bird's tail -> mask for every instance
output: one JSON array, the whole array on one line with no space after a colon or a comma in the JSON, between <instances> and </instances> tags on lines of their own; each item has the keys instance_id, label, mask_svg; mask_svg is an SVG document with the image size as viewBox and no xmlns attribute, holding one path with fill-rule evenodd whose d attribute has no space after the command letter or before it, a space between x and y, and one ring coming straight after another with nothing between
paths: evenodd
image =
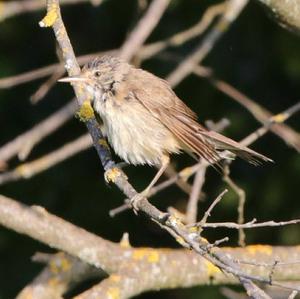
<instances>
[{"instance_id":1,"label":"bird's tail","mask_svg":"<svg viewBox=\"0 0 300 299\"><path fill-rule=\"evenodd\" d=\"M220 150L227 150L235 154L241 158L252 164L257 165L261 164L262 161L269 162L273 162L273 160L261 154L260 154L253 150L239 143L216 132L212 131L202 131L201 134L208 142L214 145L215 149Z\"/></svg>"}]
</instances>

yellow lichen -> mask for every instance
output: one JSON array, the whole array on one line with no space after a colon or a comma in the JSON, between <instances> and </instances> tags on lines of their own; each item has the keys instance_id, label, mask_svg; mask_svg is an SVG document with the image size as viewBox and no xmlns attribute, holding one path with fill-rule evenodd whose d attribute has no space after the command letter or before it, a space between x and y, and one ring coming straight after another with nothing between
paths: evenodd
<instances>
[{"instance_id":1,"label":"yellow lichen","mask_svg":"<svg viewBox=\"0 0 300 299\"><path fill-rule=\"evenodd\" d=\"M61 259L61 265L60 263L61 269L63 272L67 272L71 267L71 264L68 259L64 258Z\"/></svg>"},{"instance_id":2,"label":"yellow lichen","mask_svg":"<svg viewBox=\"0 0 300 299\"><path fill-rule=\"evenodd\" d=\"M149 253L148 257L147 258L148 262L151 263L157 263L159 260L159 255L158 251L154 250L151 250Z\"/></svg>"},{"instance_id":3,"label":"yellow lichen","mask_svg":"<svg viewBox=\"0 0 300 299\"><path fill-rule=\"evenodd\" d=\"M185 181L187 181L187 179L191 176L193 172L192 173L192 168L190 167L186 167L186 168L182 170L179 174L181 179Z\"/></svg>"},{"instance_id":4,"label":"yellow lichen","mask_svg":"<svg viewBox=\"0 0 300 299\"><path fill-rule=\"evenodd\" d=\"M181 237L177 237L176 240L180 245L185 246L185 242L183 238Z\"/></svg>"},{"instance_id":5,"label":"yellow lichen","mask_svg":"<svg viewBox=\"0 0 300 299\"><path fill-rule=\"evenodd\" d=\"M189 232L192 233L198 233L199 229L197 226L193 226L189 228Z\"/></svg>"},{"instance_id":6,"label":"yellow lichen","mask_svg":"<svg viewBox=\"0 0 300 299\"><path fill-rule=\"evenodd\" d=\"M110 274L110 280L114 282L118 282L122 279L121 278L120 276L116 274L112 274L111 276Z\"/></svg>"},{"instance_id":7,"label":"yellow lichen","mask_svg":"<svg viewBox=\"0 0 300 299\"><path fill-rule=\"evenodd\" d=\"M221 32L225 32L228 28L229 25L228 22L224 21L222 22L220 22L217 26L217 30Z\"/></svg>"},{"instance_id":8,"label":"yellow lichen","mask_svg":"<svg viewBox=\"0 0 300 299\"><path fill-rule=\"evenodd\" d=\"M57 286L60 282L60 280L56 277L52 277L54 278L50 278L48 281L48 285L52 287L53 287Z\"/></svg>"},{"instance_id":9,"label":"yellow lichen","mask_svg":"<svg viewBox=\"0 0 300 299\"><path fill-rule=\"evenodd\" d=\"M212 277L217 274L221 272L221 270L213 264L211 262L207 261L206 262L206 267L207 273L209 277Z\"/></svg>"},{"instance_id":10,"label":"yellow lichen","mask_svg":"<svg viewBox=\"0 0 300 299\"><path fill-rule=\"evenodd\" d=\"M56 260L52 260L49 265L51 273L56 274L60 273L59 272L59 268L56 262Z\"/></svg>"},{"instance_id":11,"label":"yellow lichen","mask_svg":"<svg viewBox=\"0 0 300 299\"><path fill-rule=\"evenodd\" d=\"M263 253L261 254L271 255L272 253L272 247L268 245L261 245L257 244L259 245L250 245L246 247L246 249L249 253L253 255L257 253Z\"/></svg>"},{"instance_id":12,"label":"yellow lichen","mask_svg":"<svg viewBox=\"0 0 300 299\"><path fill-rule=\"evenodd\" d=\"M277 123L281 123L285 121L286 120L288 115L284 113L279 113L281 114L278 114L272 117L272 121Z\"/></svg>"},{"instance_id":13,"label":"yellow lichen","mask_svg":"<svg viewBox=\"0 0 300 299\"><path fill-rule=\"evenodd\" d=\"M107 294L109 298L114 299L119 299L120 297L120 292L118 288L110 288L107 290Z\"/></svg>"},{"instance_id":14,"label":"yellow lichen","mask_svg":"<svg viewBox=\"0 0 300 299\"><path fill-rule=\"evenodd\" d=\"M121 240L120 241L120 246L125 249L130 248L131 248L131 246L129 240L128 233L124 233Z\"/></svg>"},{"instance_id":15,"label":"yellow lichen","mask_svg":"<svg viewBox=\"0 0 300 299\"><path fill-rule=\"evenodd\" d=\"M61 255L60 255L59 259L54 259L49 263L50 271L55 274L57 274L61 272L65 272L69 270L71 268L71 264L67 258L66 259L64 254L63 254Z\"/></svg>"},{"instance_id":16,"label":"yellow lichen","mask_svg":"<svg viewBox=\"0 0 300 299\"><path fill-rule=\"evenodd\" d=\"M176 265L178 264L178 261L176 260L171 260L171 265L175 266Z\"/></svg>"},{"instance_id":17,"label":"yellow lichen","mask_svg":"<svg viewBox=\"0 0 300 299\"><path fill-rule=\"evenodd\" d=\"M55 22L58 16L58 6L54 4L48 9L48 11L46 15L39 23L40 26L43 27L52 27Z\"/></svg>"},{"instance_id":18,"label":"yellow lichen","mask_svg":"<svg viewBox=\"0 0 300 299\"><path fill-rule=\"evenodd\" d=\"M85 100L81 106L78 112L77 111L77 115L81 121L85 122L93 118L94 118L94 111L89 100Z\"/></svg>"},{"instance_id":19,"label":"yellow lichen","mask_svg":"<svg viewBox=\"0 0 300 299\"><path fill-rule=\"evenodd\" d=\"M159 260L159 254L157 250L149 249L145 248L141 248L136 250L133 252L133 259L137 260L141 260L145 259L150 263L157 263Z\"/></svg>"},{"instance_id":20,"label":"yellow lichen","mask_svg":"<svg viewBox=\"0 0 300 299\"><path fill-rule=\"evenodd\" d=\"M27 165L26 164L22 164L18 166L15 170L16 173L20 176L24 178L30 178L30 177L32 174Z\"/></svg>"},{"instance_id":21,"label":"yellow lichen","mask_svg":"<svg viewBox=\"0 0 300 299\"><path fill-rule=\"evenodd\" d=\"M121 173L119 169L120 168L114 167L106 171L104 175L105 179L105 180L107 183L112 182L114 183L116 179L120 174L121 176Z\"/></svg>"},{"instance_id":22,"label":"yellow lichen","mask_svg":"<svg viewBox=\"0 0 300 299\"><path fill-rule=\"evenodd\" d=\"M202 237L198 240L203 244L204 243L205 244L209 244L208 240L206 238Z\"/></svg>"},{"instance_id":23,"label":"yellow lichen","mask_svg":"<svg viewBox=\"0 0 300 299\"><path fill-rule=\"evenodd\" d=\"M109 148L107 141L103 138L101 138L98 142L100 145L106 148Z\"/></svg>"}]
</instances>

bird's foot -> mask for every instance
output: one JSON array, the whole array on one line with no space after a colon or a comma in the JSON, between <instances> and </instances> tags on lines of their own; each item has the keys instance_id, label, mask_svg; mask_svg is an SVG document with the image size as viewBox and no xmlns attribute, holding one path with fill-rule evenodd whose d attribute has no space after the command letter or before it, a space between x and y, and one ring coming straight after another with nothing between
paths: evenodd
<instances>
[{"instance_id":1,"label":"bird's foot","mask_svg":"<svg viewBox=\"0 0 300 299\"><path fill-rule=\"evenodd\" d=\"M138 193L130 199L130 204L133 208L134 212L136 213L140 210L139 205L140 201L143 199L148 197L149 193L149 189L145 189L145 190L139 193Z\"/></svg>"}]
</instances>

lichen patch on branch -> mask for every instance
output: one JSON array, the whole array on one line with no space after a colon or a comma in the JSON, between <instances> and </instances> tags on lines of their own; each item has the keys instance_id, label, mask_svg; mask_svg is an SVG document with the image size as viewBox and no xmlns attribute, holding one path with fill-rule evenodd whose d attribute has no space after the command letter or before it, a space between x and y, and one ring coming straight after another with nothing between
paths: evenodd
<instances>
[{"instance_id":1,"label":"lichen patch on branch","mask_svg":"<svg viewBox=\"0 0 300 299\"><path fill-rule=\"evenodd\" d=\"M116 167L114 167L110 169L105 172L104 177L106 182L108 183L112 182L113 183L115 182L117 177L122 175L121 171Z\"/></svg>"},{"instance_id":2,"label":"lichen patch on branch","mask_svg":"<svg viewBox=\"0 0 300 299\"><path fill-rule=\"evenodd\" d=\"M258 252L263 253L261 254L272 255L273 251L271 246L267 245L261 245L257 244L259 245L251 245L247 246L247 251L250 253L254 255L255 254Z\"/></svg>"},{"instance_id":3,"label":"lichen patch on branch","mask_svg":"<svg viewBox=\"0 0 300 299\"><path fill-rule=\"evenodd\" d=\"M111 287L113 288L109 288L107 292L108 298L113 299L119 299L120 297L120 293L119 289L114 287L115 288Z\"/></svg>"},{"instance_id":4,"label":"lichen patch on branch","mask_svg":"<svg viewBox=\"0 0 300 299\"><path fill-rule=\"evenodd\" d=\"M145 259L150 263L156 263L158 262L160 257L159 256L159 252L156 250L145 248L142 248L134 250L133 255L134 256L132 256L134 260L141 260Z\"/></svg>"},{"instance_id":5,"label":"lichen patch on branch","mask_svg":"<svg viewBox=\"0 0 300 299\"><path fill-rule=\"evenodd\" d=\"M59 259L53 259L49 264L51 272L54 273L66 272L71 268L71 264L69 260L66 258L64 254L61 254L61 258Z\"/></svg>"},{"instance_id":6,"label":"lichen patch on branch","mask_svg":"<svg viewBox=\"0 0 300 299\"><path fill-rule=\"evenodd\" d=\"M208 276L211 277L215 276L217 274L221 273L221 270L213 264L210 262L206 260L205 262L206 264Z\"/></svg>"},{"instance_id":7,"label":"lichen patch on branch","mask_svg":"<svg viewBox=\"0 0 300 299\"><path fill-rule=\"evenodd\" d=\"M76 115L78 116L81 121L85 122L93 118L94 118L94 111L89 100L85 100L81 106L79 110Z\"/></svg>"},{"instance_id":8,"label":"lichen patch on branch","mask_svg":"<svg viewBox=\"0 0 300 299\"><path fill-rule=\"evenodd\" d=\"M57 5L53 3L47 13L45 17L39 22L39 26L42 27L49 27L53 26L53 25L56 20L58 16L58 11L57 13L58 7Z\"/></svg>"}]
</instances>

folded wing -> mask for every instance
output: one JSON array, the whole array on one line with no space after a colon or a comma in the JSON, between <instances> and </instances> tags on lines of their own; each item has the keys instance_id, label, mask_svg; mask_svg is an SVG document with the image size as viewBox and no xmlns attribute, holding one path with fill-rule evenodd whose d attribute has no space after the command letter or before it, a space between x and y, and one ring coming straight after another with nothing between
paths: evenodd
<instances>
[{"instance_id":1,"label":"folded wing","mask_svg":"<svg viewBox=\"0 0 300 299\"><path fill-rule=\"evenodd\" d=\"M257 165L261 161L272 161L272 160L244 146L233 140L213 131L209 131L197 122L195 113L180 100L172 90L167 82L143 70L135 70L133 76L130 76L132 80L129 85L132 89L131 92L135 95L136 99L148 109L152 115L161 121L188 149L199 157L203 158L213 165L220 166L221 157L218 151L227 150L237 155L250 163ZM152 95L155 88L155 97ZM142 83L136 86L137 82ZM148 82L152 82L150 86Z\"/></svg>"}]
</instances>

